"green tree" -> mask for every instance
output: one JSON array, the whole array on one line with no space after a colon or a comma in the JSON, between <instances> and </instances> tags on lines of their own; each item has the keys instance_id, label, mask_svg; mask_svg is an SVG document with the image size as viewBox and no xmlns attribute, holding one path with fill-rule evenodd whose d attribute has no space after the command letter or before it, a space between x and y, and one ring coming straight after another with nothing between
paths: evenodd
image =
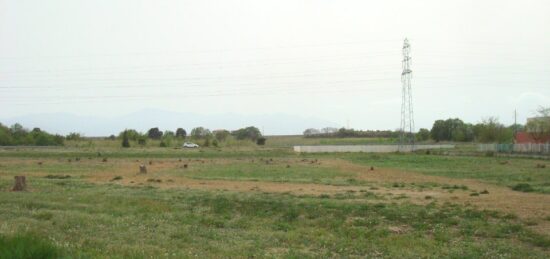
<instances>
[{"instance_id":1,"label":"green tree","mask_svg":"<svg viewBox=\"0 0 550 259\"><path fill-rule=\"evenodd\" d=\"M450 118L446 120L439 120L435 121L430 132L431 138L437 142L442 141L456 141L461 142L468 141L472 141L474 136L473 131L473 125L465 123L461 120L457 118Z\"/></svg>"},{"instance_id":2,"label":"green tree","mask_svg":"<svg viewBox=\"0 0 550 259\"><path fill-rule=\"evenodd\" d=\"M176 137L179 138L185 139L187 135L187 134L186 130L182 128L178 128L176 131Z\"/></svg>"},{"instance_id":3,"label":"green tree","mask_svg":"<svg viewBox=\"0 0 550 259\"><path fill-rule=\"evenodd\" d=\"M197 127L192 129L190 136L195 139L207 139L211 138L212 134L210 130L203 127Z\"/></svg>"},{"instance_id":4,"label":"green tree","mask_svg":"<svg viewBox=\"0 0 550 259\"><path fill-rule=\"evenodd\" d=\"M173 141L175 137L175 134L173 132L167 131L168 134L164 134L161 139L160 146L163 147L167 147L172 146Z\"/></svg>"},{"instance_id":5,"label":"green tree","mask_svg":"<svg viewBox=\"0 0 550 259\"><path fill-rule=\"evenodd\" d=\"M430 139L430 131L428 130L429 129L421 128L416 135L416 140L419 141L426 141Z\"/></svg>"},{"instance_id":6,"label":"green tree","mask_svg":"<svg viewBox=\"0 0 550 259\"><path fill-rule=\"evenodd\" d=\"M163 132L158 129L160 128L156 127L155 128L151 128L147 133L148 137L152 139L161 139L162 135L163 137Z\"/></svg>"},{"instance_id":7,"label":"green tree","mask_svg":"<svg viewBox=\"0 0 550 259\"><path fill-rule=\"evenodd\" d=\"M220 142L224 142L230 134L230 132L226 130L217 130L213 132L216 140L218 140Z\"/></svg>"},{"instance_id":8,"label":"green tree","mask_svg":"<svg viewBox=\"0 0 550 259\"><path fill-rule=\"evenodd\" d=\"M125 134L126 134L129 140L136 141L143 135L136 130L134 129L127 129L119 133L119 138L122 138L124 133Z\"/></svg>"},{"instance_id":9,"label":"green tree","mask_svg":"<svg viewBox=\"0 0 550 259\"><path fill-rule=\"evenodd\" d=\"M482 120L484 121L475 125L474 128L475 135L478 142L487 143L511 143L513 139L513 131L509 128L506 127L502 124L499 121L496 117L490 117Z\"/></svg>"},{"instance_id":10,"label":"green tree","mask_svg":"<svg viewBox=\"0 0 550 259\"><path fill-rule=\"evenodd\" d=\"M254 141L256 141L259 137L263 136L262 135L259 129L255 127L251 126L244 128L242 128L232 132L232 135L234 135L236 139L241 140L248 139Z\"/></svg>"}]
</instances>

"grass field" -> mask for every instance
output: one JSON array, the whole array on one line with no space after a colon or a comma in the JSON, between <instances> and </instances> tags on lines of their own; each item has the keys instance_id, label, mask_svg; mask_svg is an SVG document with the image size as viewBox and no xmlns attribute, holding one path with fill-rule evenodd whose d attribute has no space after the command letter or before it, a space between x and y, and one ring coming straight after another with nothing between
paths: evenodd
<instances>
[{"instance_id":1,"label":"grass field","mask_svg":"<svg viewBox=\"0 0 550 259\"><path fill-rule=\"evenodd\" d=\"M300 258L326 257L485 258L548 258L550 254L550 162L542 160L477 156L450 156L422 154L295 154L284 139L264 147L229 145L224 147L193 150L150 147L123 149L107 141L74 144L61 148L16 148L0 150L0 258L98 258L277 257ZM27 176L28 191L10 192L15 175ZM147 174L139 174L140 164L147 165ZM547 168L537 168L536 164L548 164Z\"/></svg>"}]
</instances>

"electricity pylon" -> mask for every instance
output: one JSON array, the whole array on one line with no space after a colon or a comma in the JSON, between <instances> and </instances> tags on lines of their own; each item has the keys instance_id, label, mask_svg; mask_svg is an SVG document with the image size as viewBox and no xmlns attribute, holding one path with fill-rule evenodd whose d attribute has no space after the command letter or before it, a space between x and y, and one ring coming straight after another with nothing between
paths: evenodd
<instances>
[{"instance_id":1,"label":"electricity pylon","mask_svg":"<svg viewBox=\"0 0 550 259\"><path fill-rule=\"evenodd\" d=\"M403 51L403 59L402 63L403 69L401 76L402 86L402 97L401 116L401 120L399 146L399 151L404 151L408 149L414 150L414 127L413 108L412 97L411 82L412 72L411 68L410 45L408 39L405 38L402 53Z\"/></svg>"}]
</instances>

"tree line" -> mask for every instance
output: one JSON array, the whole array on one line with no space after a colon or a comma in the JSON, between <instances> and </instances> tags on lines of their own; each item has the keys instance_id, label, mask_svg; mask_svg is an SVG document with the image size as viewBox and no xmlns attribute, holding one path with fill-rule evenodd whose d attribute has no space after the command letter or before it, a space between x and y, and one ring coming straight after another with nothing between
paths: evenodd
<instances>
[{"instance_id":1,"label":"tree line","mask_svg":"<svg viewBox=\"0 0 550 259\"><path fill-rule=\"evenodd\" d=\"M438 142L442 141L465 142L470 142L474 141L484 143L509 143L513 142L515 132L525 130L523 125L516 125L506 126L501 123L494 117L490 117L477 124L466 123L458 118L451 118L444 120L436 120L431 129L422 128L414 134L417 141L433 141ZM389 130L358 130L342 128L338 129L332 128L327 128L320 130L309 128L303 132L304 137L309 138L350 138L354 137L375 138L386 138L397 139L401 132L398 130L393 131Z\"/></svg>"},{"instance_id":2,"label":"tree line","mask_svg":"<svg viewBox=\"0 0 550 259\"><path fill-rule=\"evenodd\" d=\"M337 128L325 127L327 128L319 129L312 128L306 129L303 133L304 137L309 138L350 138L354 137L377 138L393 138L397 137L399 133L397 131L385 130L358 130L342 128L338 129Z\"/></svg>"},{"instance_id":3,"label":"tree line","mask_svg":"<svg viewBox=\"0 0 550 259\"><path fill-rule=\"evenodd\" d=\"M15 146L19 145L34 146L59 146L64 144L65 137L58 135L51 134L38 128L34 128L31 130L25 129L22 125L17 123L9 127L5 126L0 123L0 146Z\"/></svg>"},{"instance_id":4,"label":"tree line","mask_svg":"<svg viewBox=\"0 0 550 259\"><path fill-rule=\"evenodd\" d=\"M161 131L158 127L150 128L146 133L141 133L133 129L126 129L118 134L118 139L122 139L122 147L130 147L130 141L135 141L140 145L145 145L148 140L160 140L160 146L165 147L172 146L174 141L189 139L195 141L201 140L203 146L218 146L230 137L232 137L238 140L248 140L256 142L259 145L264 145L266 141L258 128L253 126L239 129L238 130L230 131L224 129L212 131L204 127L199 127L193 128L189 134L182 128L177 128L175 132L169 130ZM117 137L113 135L109 137L114 140Z\"/></svg>"},{"instance_id":5,"label":"tree line","mask_svg":"<svg viewBox=\"0 0 550 259\"><path fill-rule=\"evenodd\" d=\"M531 135L536 140L544 140L550 138L550 108L540 107L537 111L537 116L529 120L526 125L514 124L507 126L499 122L498 118L494 117L487 118L476 124L467 123L458 118L441 119L434 122L431 129L421 128L418 132L414 133L416 141L433 141L438 142L442 141L463 142L498 143L513 143L516 132L525 131ZM303 133L304 137L309 138L339 138L354 137L377 138L392 138L396 139L400 134L400 130L358 130L342 128L339 129L327 127L322 129L308 128Z\"/></svg>"}]
</instances>

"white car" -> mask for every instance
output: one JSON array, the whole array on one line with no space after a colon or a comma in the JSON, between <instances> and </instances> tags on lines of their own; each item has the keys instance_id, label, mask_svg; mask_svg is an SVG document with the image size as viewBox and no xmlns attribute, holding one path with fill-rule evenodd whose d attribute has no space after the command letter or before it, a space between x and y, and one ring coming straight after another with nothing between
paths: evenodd
<instances>
[{"instance_id":1,"label":"white car","mask_svg":"<svg viewBox=\"0 0 550 259\"><path fill-rule=\"evenodd\" d=\"M194 143L186 142L185 142L183 145L184 148L197 148L200 146Z\"/></svg>"}]
</instances>

